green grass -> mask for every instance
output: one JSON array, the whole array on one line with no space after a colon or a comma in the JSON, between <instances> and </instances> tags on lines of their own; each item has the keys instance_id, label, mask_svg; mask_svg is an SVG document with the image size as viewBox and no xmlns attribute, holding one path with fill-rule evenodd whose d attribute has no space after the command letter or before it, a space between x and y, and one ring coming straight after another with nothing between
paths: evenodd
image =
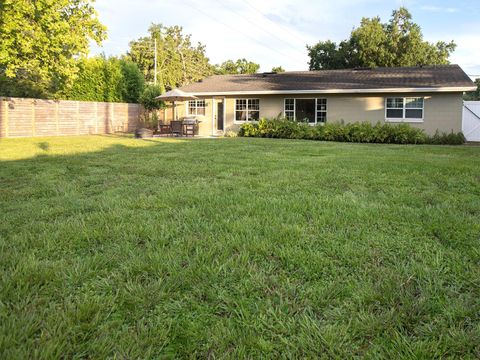
<instances>
[{"instance_id":1,"label":"green grass","mask_svg":"<svg viewBox=\"0 0 480 360\"><path fill-rule=\"evenodd\" d=\"M370 145L260 139L146 140L109 136L32 139L9 139L0 141L0 358L238 358L352 358L480 358L480 147Z\"/></svg>"}]
</instances>

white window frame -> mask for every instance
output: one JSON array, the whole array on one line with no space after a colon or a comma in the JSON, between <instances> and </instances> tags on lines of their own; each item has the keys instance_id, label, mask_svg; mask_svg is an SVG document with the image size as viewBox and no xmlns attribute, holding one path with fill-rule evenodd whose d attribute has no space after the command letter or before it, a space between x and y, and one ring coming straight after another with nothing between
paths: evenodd
<instances>
[{"instance_id":1,"label":"white window frame","mask_svg":"<svg viewBox=\"0 0 480 360\"><path fill-rule=\"evenodd\" d=\"M391 122L414 123L424 123L425 103L425 98L420 96L409 96L405 97L395 96L390 96L385 98L384 106L385 108L385 122ZM388 99L394 99L396 98L402 98L403 102L402 113L402 118L389 118L387 115L387 109L393 109L400 110L400 108L387 108ZM406 108L406 102L408 98L422 99L422 108ZM406 109L411 110L422 110L422 118L406 118Z\"/></svg>"},{"instance_id":2,"label":"white window frame","mask_svg":"<svg viewBox=\"0 0 480 360\"><path fill-rule=\"evenodd\" d=\"M324 124L327 122L328 114L328 99L326 98L299 98L287 97L289 98L284 98L283 117L287 118L286 117L286 101L292 99L294 100L293 119L293 121L297 121L296 116L296 101L297 99L304 100L315 100L315 122L308 122L309 125L314 126L318 125L319 124ZM326 110L324 111L319 111L318 108L318 100L326 100ZM325 121L321 122L322 121L318 121L318 113L322 112L326 113L325 114ZM293 110L289 110L287 111L291 111Z\"/></svg>"},{"instance_id":3,"label":"white window frame","mask_svg":"<svg viewBox=\"0 0 480 360\"><path fill-rule=\"evenodd\" d=\"M249 117L248 114L251 111L258 111L259 115L259 119L260 121L260 99L258 98L235 98L234 101L234 111L233 116L234 114L233 120L234 124L253 123L259 122L258 121L258 120L248 120ZM237 101L239 100L245 100L246 102L246 107L245 111L247 112L247 120L236 120L237 106ZM253 101L251 100L257 100L259 109L257 110L250 110L249 107L249 101Z\"/></svg>"},{"instance_id":4,"label":"white window frame","mask_svg":"<svg viewBox=\"0 0 480 360\"><path fill-rule=\"evenodd\" d=\"M187 115L202 116L206 116L206 105L207 107L206 100L204 99L197 99L193 100L188 100L187 103ZM195 106L193 107L195 110L195 112L190 112L190 102L195 102ZM203 107L203 110L204 114L198 114L198 109L202 109ZM204 106L198 106L198 102L201 101L203 101Z\"/></svg>"}]
</instances>

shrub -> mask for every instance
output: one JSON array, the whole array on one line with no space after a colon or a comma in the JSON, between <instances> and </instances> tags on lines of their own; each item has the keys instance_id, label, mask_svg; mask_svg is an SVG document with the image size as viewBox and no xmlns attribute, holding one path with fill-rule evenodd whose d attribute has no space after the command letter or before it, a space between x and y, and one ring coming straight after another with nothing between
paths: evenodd
<instances>
[{"instance_id":1,"label":"shrub","mask_svg":"<svg viewBox=\"0 0 480 360\"><path fill-rule=\"evenodd\" d=\"M428 142L431 144L446 145L459 145L464 144L466 140L462 132L456 133L439 133L437 130L436 133L431 137L430 137Z\"/></svg>"},{"instance_id":2,"label":"shrub","mask_svg":"<svg viewBox=\"0 0 480 360\"><path fill-rule=\"evenodd\" d=\"M378 123L374 125L368 122L343 124L344 123L328 123L319 125L312 127L305 123L292 121L284 118L277 118L273 119L260 119L258 123L246 123L242 125L238 134L245 137L260 137L317 140L328 141L375 143L414 144L462 144L466 141L462 133L441 134L437 133L434 136L430 137L421 129L413 127L407 124L384 124Z\"/></svg>"},{"instance_id":3,"label":"shrub","mask_svg":"<svg viewBox=\"0 0 480 360\"><path fill-rule=\"evenodd\" d=\"M238 135L238 133L234 131L229 130L229 132L228 130L225 134L225 137L237 137Z\"/></svg>"},{"instance_id":4,"label":"shrub","mask_svg":"<svg viewBox=\"0 0 480 360\"><path fill-rule=\"evenodd\" d=\"M258 126L258 124L254 123L243 123L239 131L239 136L248 137L257 137L259 133Z\"/></svg>"}]
</instances>

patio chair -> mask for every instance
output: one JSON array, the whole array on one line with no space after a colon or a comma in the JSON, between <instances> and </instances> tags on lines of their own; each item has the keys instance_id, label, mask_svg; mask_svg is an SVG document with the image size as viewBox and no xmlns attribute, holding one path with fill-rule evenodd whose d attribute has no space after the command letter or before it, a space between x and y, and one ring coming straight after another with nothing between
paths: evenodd
<instances>
[{"instance_id":1,"label":"patio chair","mask_svg":"<svg viewBox=\"0 0 480 360\"><path fill-rule=\"evenodd\" d=\"M181 121L176 120L170 122L171 132L174 135L178 136L182 136L183 134L183 122Z\"/></svg>"},{"instance_id":2,"label":"patio chair","mask_svg":"<svg viewBox=\"0 0 480 360\"><path fill-rule=\"evenodd\" d=\"M171 126L167 124L162 120L160 120L158 124L158 130L160 135L164 135L165 134L169 135L172 133L171 130Z\"/></svg>"},{"instance_id":3,"label":"patio chair","mask_svg":"<svg viewBox=\"0 0 480 360\"><path fill-rule=\"evenodd\" d=\"M197 122L195 118L185 118L183 122L185 136L192 136L192 138L195 134L195 133Z\"/></svg>"}]
</instances>

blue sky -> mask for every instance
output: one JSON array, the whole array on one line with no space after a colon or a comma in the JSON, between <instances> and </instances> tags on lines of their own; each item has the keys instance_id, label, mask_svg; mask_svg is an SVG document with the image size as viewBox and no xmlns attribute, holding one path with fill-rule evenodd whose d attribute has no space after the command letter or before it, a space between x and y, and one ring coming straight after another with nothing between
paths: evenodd
<instances>
[{"instance_id":1,"label":"blue sky","mask_svg":"<svg viewBox=\"0 0 480 360\"><path fill-rule=\"evenodd\" d=\"M393 0L337 0L331 1L291 0L184 0L97 0L95 4L101 20L108 28L108 38L100 47L92 43L92 54L119 55L127 51L129 41L145 35L150 24L154 22L169 25L181 25L186 33L192 34L193 42L200 42L206 46L207 55L214 64L229 59L246 58L261 64L261 71L268 71L274 66L282 66L287 70L306 70L308 59L304 45L327 39L338 41L347 38L352 28L358 25L362 17L380 16L384 22L389 18L392 10L402 5L406 6L413 15L413 20L421 26L426 40L433 41L443 40L447 41L454 40L458 46L451 58L451 62L460 64L468 74L480 76L480 0L435 1Z\"/></svg>"}]
</instances>

